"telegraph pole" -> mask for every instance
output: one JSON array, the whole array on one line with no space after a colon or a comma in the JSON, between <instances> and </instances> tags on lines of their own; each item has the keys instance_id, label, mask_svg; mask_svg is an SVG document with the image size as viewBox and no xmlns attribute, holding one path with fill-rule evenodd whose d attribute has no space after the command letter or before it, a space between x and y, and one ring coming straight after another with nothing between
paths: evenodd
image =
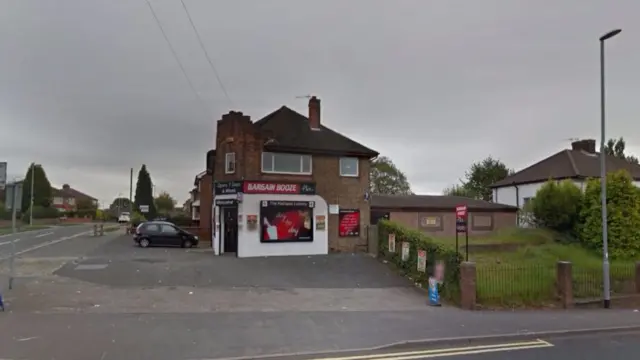
<instances>
[{"instance_id":1,"label":"telegraph pole","mask_svg":"<svg viewBox=\"0 0 640 360\"><path fill-rule=\"evenodd\" d=\"M30 194L30 205L29 209L30 209L29 225L33 227L33 216L34 196L34 188L35 168L35 163L31 163L31 173Z\"/></svg>"},{"instance_id":2,"label":"telegraph pole","mask_svg":"<svg viewBox=\"0 0 640 360\"><path fill-rule=\"evenodd\" d=\"M131 168L130 171L130 189L129 198L130 202L129 207L130 216L133 216L133 203L132 199L133 197L132 187L133 181L133 168Z\"/></svg>"}]
</instances>

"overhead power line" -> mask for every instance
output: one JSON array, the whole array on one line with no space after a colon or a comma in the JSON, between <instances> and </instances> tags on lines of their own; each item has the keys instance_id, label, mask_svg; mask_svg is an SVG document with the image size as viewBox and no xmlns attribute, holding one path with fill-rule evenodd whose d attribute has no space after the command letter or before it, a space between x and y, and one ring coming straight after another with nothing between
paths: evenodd
<instances>
[{"instance_id":1,"label":"overhead power line","mask_svg":"<svg viewBox=\"0 0 640 360\"><path fill-rule=\"evenodd\" d=\"M184 1L185 0L180 0L193 30L196 35L198 42L212 70L220 87L224 94L229 104L229 105L233 107L233 102L230 97L214 64L210 57L208 52L197 29L188 9Z\"/></svg>"},{"instance_id":2,"label":"overhead power line","mask_svg":"<svg viewBox=\"0 0 640 360\"><path fill-rule=\"evenodd\" d=\"M160 31L180 69L185 78L188 82L189 86L196 96L198 100L205 110L205 113L209 116L207 108L191 80L186 71L167 35L153 7L149 0L145 0L151 12Z\"/></svg>"}]
</instances>

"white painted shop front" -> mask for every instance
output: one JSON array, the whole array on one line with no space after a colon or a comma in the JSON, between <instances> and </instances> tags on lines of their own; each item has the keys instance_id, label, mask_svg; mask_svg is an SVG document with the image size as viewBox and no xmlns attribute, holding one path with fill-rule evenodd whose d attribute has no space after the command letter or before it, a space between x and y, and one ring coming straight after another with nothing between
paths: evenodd
<instances>
[{"instance_id":1,"label":"white painted shop front","mask_svg":"<svg viewBox=\"0 0 640 360\"><path fill-rule=\"evenodd\" d=\"M258 181L235 181L233 182L216 182L214 186L213 227L212 246L216 255L234 253L238 257L278 256L295 255L313 255L328 254L328 206L325 200L315 193L315 183L293 183Z\"/></svg>"}]
</instances>

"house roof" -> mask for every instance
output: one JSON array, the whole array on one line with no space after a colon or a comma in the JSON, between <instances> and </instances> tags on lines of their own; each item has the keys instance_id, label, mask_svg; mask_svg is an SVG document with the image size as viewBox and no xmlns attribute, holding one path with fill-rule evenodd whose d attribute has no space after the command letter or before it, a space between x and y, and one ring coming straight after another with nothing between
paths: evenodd
<instances>
[{"instance_id":1,"label":"house roof","mask_svg":"<svg viewBox=\"0 0 640 360\"><path fill-rule=\"evenodd\" d=\"M91 200L97 200L97 199L93 197L72 188L67 184L64 184L62 188L63 189L59 189L52 187L52 195L54 196L58 196L70 198L83 198Z\"/></svg>"},{"instance_id":2,"label":"house roof","mask_svg":"<svg viewBox=\"0 0 640 360\"><path fill-rule=\"evenodd\" d=\"M466 205L469 211L517 211L517 207L458 196L432 195L371 195L370 205L372 209L378 208L383 209L425 210L429 209L443 211L449 210L453 212L457 206Z\"/></svg>"},{"instance_id":3,"label":"house roof","mask_svg":"<svg viewBox=\"0 0 640 360\"><path fill-rule=\"evenodd\" d=\"M524 184L530 183L543 182L552 179L556 180L565 179L582 179L600 177L600 152L595 152L591 153L583 150L575 150L563 150L516 173L506 178L491 185L492 188ZM612 172L624 169L628 171L633 179L640 180L640 165L634 164L611 155L606 155L605 159L607 172Z\"/></svg>"},{"instance_id":4,"label":"house roof","mask_svg":"<svg viewBox=\"0 0 640 360\"><path fill-rule=\"evenodd\" d=\"M379 153L321 124L319 129L312 129L309 125L309 118L285 106L282 107L254 123L262 133L272 140L265 144L265 149L276 151L295 151L336 155L346 155L367 157L371 158L379 155Z\"/></svg>"}]
</instances>

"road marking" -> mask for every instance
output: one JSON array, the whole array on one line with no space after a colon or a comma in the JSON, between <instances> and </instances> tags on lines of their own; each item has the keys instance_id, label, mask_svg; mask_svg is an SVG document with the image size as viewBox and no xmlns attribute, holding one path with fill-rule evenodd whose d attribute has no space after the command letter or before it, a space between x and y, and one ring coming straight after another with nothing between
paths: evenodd
<instances>
[{"instance_id":1,"label":"road marking","mask_svg":"<svg viewBox=\"0 0 640 360\"><path fill-rule=\"evenodd\" d=\"M44 247L56 244L60 242L75 238L81 236L85 235L89 235L93 233L93 231L87 231L80 233L66 237L42 243L32 247L16 252L13 256L18 256L25 253ZM0 257L0 261L6 260L11 258L11 255L3 257Z\"/></svg>"},{"instance_id":2,"label":"road marking","mask_svg":"<svg viewBox=\"0 0 640 360\"><path fill-rule=\"evenodd\" d=\"M46 236L51 235L54 233L52 232L48 232L46 233L41 234L34 236L37 238L43 237Z\"/></svg>"},{"instance_id":3,"label":"road marking","mask_svg":"<svg viewBox=\"0 0 640 360\"><path fill-rule=\"evenodd\" d=\"M18 241L19 243L20 239L16 239L12 241L8 241L0 242L0 246L10 244L13 242L17 243ZM0 360L2 360L1 358Z\"/></svg>"},{"instance_id":4,"label":"road marking","mask_svg":"<svg viewBox=\"0 0 640 360\"><path fill-rule=\"evenodd\" d=\"M546 341L538 339L534 341L507 343L491 345L486 345L452 348L448 348L402 352L365 355L348 356L344 357L332 357L314 358L311 360L413 360L452 356L481 354L486 353L512 351L539 348L553 347L554 345Z\"/></svg>"}]
</instances>

